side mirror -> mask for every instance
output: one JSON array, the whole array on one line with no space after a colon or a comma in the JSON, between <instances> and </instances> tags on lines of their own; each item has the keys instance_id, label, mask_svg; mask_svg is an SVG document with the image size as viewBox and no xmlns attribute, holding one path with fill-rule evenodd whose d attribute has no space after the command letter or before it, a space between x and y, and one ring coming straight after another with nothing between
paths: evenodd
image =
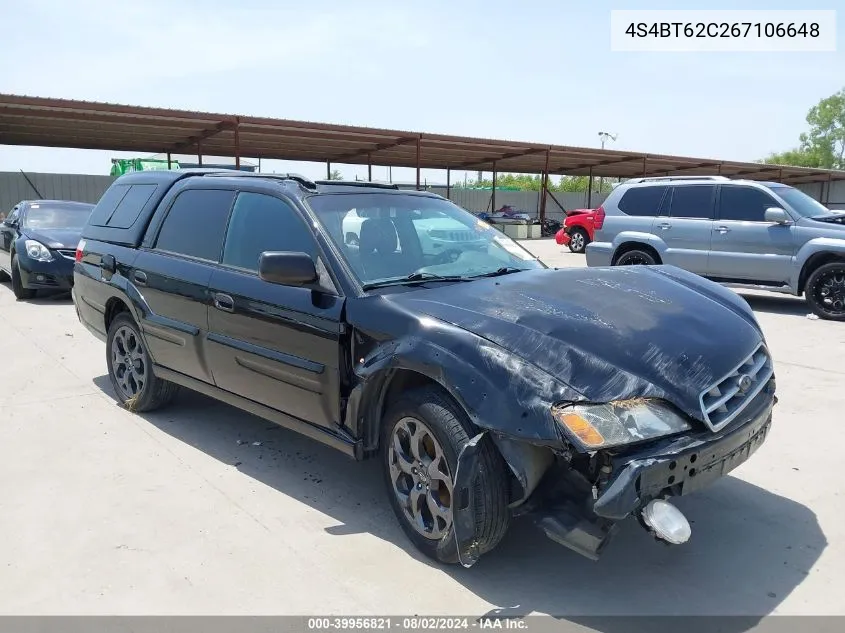
<instances>
[{"instance_id":1,"label":"side mirror","mask_svg":"<svg viewBox=\"0 0 845 633\"><path fill-rule=\"evenodd\" d=\"M784 209L776 207L766 208L765 215L765 221L770 223L784 225L791 223L791 219Z\"/></svg>"},{"instance_id":2,"label":"side mirror","mask_svg":"<svg viewBox=\"0 0 845 633\"><path fill-rule=\"evenodd\" d=\"M301 286L317 281L318 277L314 261L308 254L300 252L276 252L268 251L262 253L259 260L259 276L262 280L275 284L291 286Z\"/></svg>"}]
</instances>

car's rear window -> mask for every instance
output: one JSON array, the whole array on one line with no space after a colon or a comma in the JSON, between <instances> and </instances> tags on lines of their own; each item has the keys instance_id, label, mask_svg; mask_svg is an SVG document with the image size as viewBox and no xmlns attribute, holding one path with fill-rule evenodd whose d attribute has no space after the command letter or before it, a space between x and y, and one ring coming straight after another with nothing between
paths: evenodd
<instances>
[{"instance_id":1,"label":"car's rear window","mask_svg":"<svg viewBox=\"0 0 845 633\"><path fill-rule=\"evenodd\" d=\"M158 188L156 184L137 184L135 185L114 185L108 189L96 206L91 216L90 223L96 226L105 226L124 229L132 226L139 216L144 207Z\"/></svg>"},{"instance_id":2,"label":"car's rear window","mask_svg":"<svg viewBox=\"0 0 845 633\"><path fill-rule=\"evenodd\" d=\"M630 189L624 193L618 204L619 209L627 215L638 216L657 216L660 204L667 188L666 186L648 186L646 187L638 187Z\"/></svg>"}]
</instances>

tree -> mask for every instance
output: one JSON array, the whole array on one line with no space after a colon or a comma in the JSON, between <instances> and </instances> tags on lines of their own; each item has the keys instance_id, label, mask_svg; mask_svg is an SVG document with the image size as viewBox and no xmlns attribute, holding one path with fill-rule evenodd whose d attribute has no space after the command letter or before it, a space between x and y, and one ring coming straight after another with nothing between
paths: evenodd
<instances>
[{"instance_id":1,"label":"tree","mask_svg":"<svg viewBox=\"0 0 845 633\"><path fill-rule=\"evenodd\" d=\"M335 169L330 171L329 180L343 180L343 178L342 174L339 170Z\"/></svg>"},{"instance_id":2,"label":"tree","mask_svg":"<svg viewBox=\"0 0 845 633\"><path fill-rule=\"evenodd\" d=\"M845 169L845 88L821 101L809 110L806 119L810 129L799 136L800 145L796 148L780 153L771 154L762 161L767 163L822 168Z\"/></svg>"},{"instance_id":3,"label":"tree","mask_svg":"<svg viewBox=\"0 0 845 633\"><path fill-rule=\"evenodd\" d=\"M760 162L768 164L797 166L804 167L821 167L819 157L813 153L799 147L783 152L770 154Z\"/></svg>"},{"instance_id":4,"label":"tree","mask_svg":"<svg viewBox=\"0 0 845 633\"><path fill-rule=\"evenodd\" d=\"M503 189L516 189L526 191L540 191L542 186L542 177L537 175L502 173L497 175L496 186ZM587 192L589 178L585 176L562 176L557 183L550 176L547 188L551 191L572 192ZM479 181L467 180L466 187L477 187L492 188L492 179L485 179ZM612 188L610 181L605 178L602 189L606 193L610 192ZM599 178L593 178L593 191L599 191ZM462 182L454 185L459 188L463 186Z\"/></svg>"},{"instance_id":5,"label":"tree","mask_svg":"<svg viewBox=\"0 0 845 633\"><path fill-rule=\"evenodd\" d=\"M801 137L802 148L817 156L822 167L830 168L845 169L845 123L845 87L835 94L821 101L808 112L807 121L810 126L810 131Z\"/></svg>"}]
</instances>

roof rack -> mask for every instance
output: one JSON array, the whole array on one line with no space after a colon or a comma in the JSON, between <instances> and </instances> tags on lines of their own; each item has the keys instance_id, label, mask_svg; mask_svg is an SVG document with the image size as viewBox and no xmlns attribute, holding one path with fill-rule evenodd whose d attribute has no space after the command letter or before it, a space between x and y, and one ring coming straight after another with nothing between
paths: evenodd
<instances>
[{"instance_id":1,"label":"roof rack","mask_svg":"<svg viewBox=\"0 0 845 633\"><path fill-rule=\"evenodd\" d=\"M315 184L320 185L351 186L356 187L375 188L399 190L398 185L391 183L385 183L369 181L356 181L334 180L318 180Z\"/></svg>"},{"instance_id":2,"label":"roof rack","mask_svg":"<svg viewBox=\"0 0 845 633\"><path fill-rule=\"evenodd\" d=\"M293 173L284 173L280 174L276 173L264 173L246 172L227 170L222 170L203 174L204 176L215 177L235 177L260 178L287 181L294 181L298 183L306 189L316 189L316 183L304 176Z\"/></svg>"},{"instance_id":3,"label":"roof rack","mask_svg":"<svg viewBox=\"0 0 845 633\"><path fill-rule=\"evenodd\" d=\"M629 179L624 182L632 184L647 182L674 181L695 180L705 180L726 181L731 179L724 176L716 175L703 175L697 176L688 175L684 176L671 176L649 177L642 177Z\"/></svg>"}]
</instances>

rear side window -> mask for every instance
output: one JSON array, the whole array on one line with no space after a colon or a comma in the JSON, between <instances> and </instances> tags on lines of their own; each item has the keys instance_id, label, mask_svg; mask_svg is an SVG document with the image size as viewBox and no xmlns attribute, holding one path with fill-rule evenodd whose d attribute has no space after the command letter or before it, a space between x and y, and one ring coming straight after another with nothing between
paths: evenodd
<instances>
[{"instance_id":1,"label":"rear side window","mask_svg":"<svg viewBox=\"0 0 845 633\"><path fill-rule=\"evenodd\" d=\"M130 186L129 190L123 198L108 221L108 226L119 228L129 228L135 223L141 212L156 190L158 185L152 184L140 184Z\"/></svg>"},{"instance_id":2,"label":"rear side window","mask_svg":"<svg viewBox=\"0 0 845 633\"><path fill-rule=\"evenodd\" d=\"M260 255L266 251L284 251L305 252L315 258L316 248L312 234L294 209L282 200L268 195L246 192L239 194L233 210L225 242L222 264L257 272Z\"/></svg>"},{"instance_id":3,"label":"rear side window","mask_svg":"<svg viewBox=\"0 0 845 633\"><path fill-rule=\"evenodd\" d=\"M679 218L704 219L713 219L713 201L715 190L714 185L686 185L673 187L670 208L670 217Z\"/></svg>"},{"instance_id":4,"label":"rear side window","mask_svg":"<svg viewBox=\"0 0 845 633\"><path fill-rule=\"evenodd\" d=\"M171 206L164 220L155 245L157 249L215 262L219 260L228 218L235 192L227 190L187 190L179 194Z\"/></svg>"},{"instance_id":5,"label":"rear side window","mask_svg":"<svg viewBox=\"0 0 845 633\"><path fill-rule=\"evenodd\" d=\"M619 209L627 215L638 216L657 216L660 204L667 187L665 186L648 186L629 189L624 193L618 204Z\"/></svg>"},{"instance_id":6,"label":"rear side window","mask_svg":"<svg viewBox=\"0 0 845 633\"><path fill-rule=\"evenodd\" d=\"M724 220L765 222L765 212L766 208L781 206L768 194L756 188L744 186L732 186L722 185L720 195L720 219Z\"/></svg>"},{"instance_id":7,"label":"rear side window","mask_svg":"<svg viewBox=\"0 0 845 633\"><path fill-rule=\"evenodd\" d=\"M157 184L138 184L136 185L116 185L109 188L97 204L89 220L92 225L99 226L106 226L125 229L131 227L136 221L144 207L157 189Z\"/></svg>"}]
</instances>

